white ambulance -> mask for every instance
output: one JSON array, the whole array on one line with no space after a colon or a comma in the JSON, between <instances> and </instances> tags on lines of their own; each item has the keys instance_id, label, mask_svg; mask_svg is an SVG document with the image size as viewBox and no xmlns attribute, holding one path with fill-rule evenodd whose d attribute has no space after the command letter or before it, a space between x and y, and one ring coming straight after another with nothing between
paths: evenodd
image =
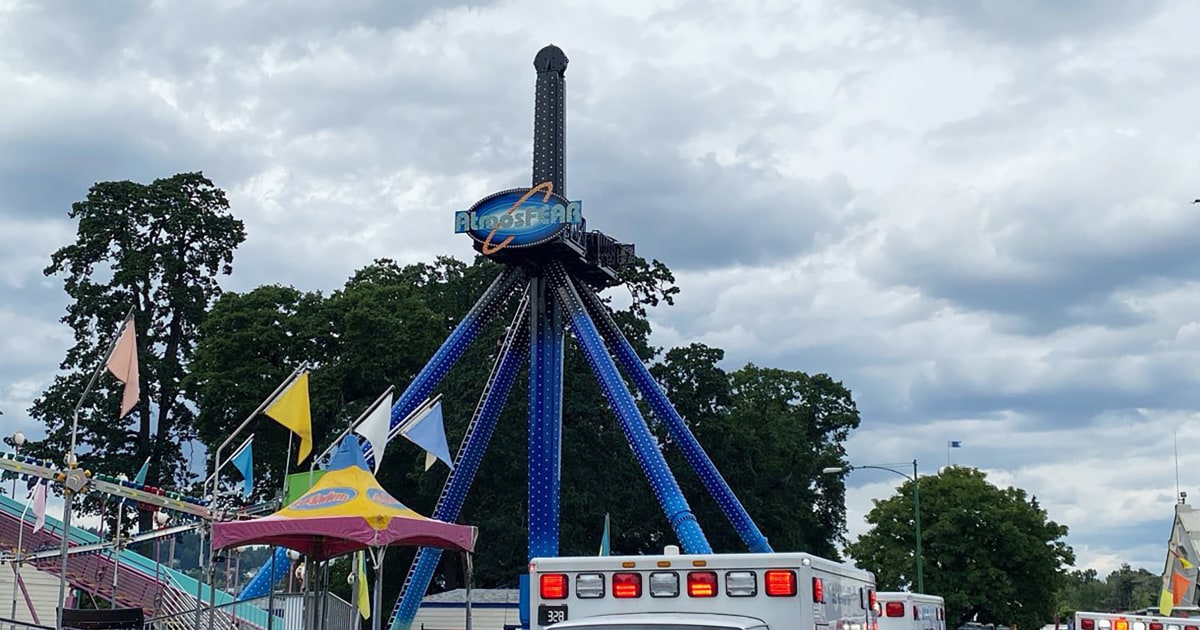
<instances>
[{"instance_id":1,"label":"white ambulance","mask_svg":"<svg viewBox=\"0 0 1200 630\"><path fill-rule=\"evenodd\" d=\"M672 546L662 556L612 556L541 558L530 562L530 629L537 630L779 630L797 628L816 630L874 630L874 574L847 565L802 553L771 553L680 555Z\"/></svg>"},{"instance_id":2,"label":"white ambulance","mask_svg":"<svg viewBox=\"0 0 1200 630\"><path fill-rule=\"evenodd\" d=\"M1200 630L1200 620L1178 617L1130 613L1112 613L1076 612L1074 620L1074 630Z\"/></svg>"},{"instance_id":3,"label":"white ambulance","mask_svg":"<svg viewBox=\"0 0 1200 630\"><path fill-rule=\"evenodd\" d=\"M876 607L875 612L878 619L878 630L946 630L945 609L944 599L940 596L906 592L878 592L876 596Z\"/></svg>"}]
</instances>

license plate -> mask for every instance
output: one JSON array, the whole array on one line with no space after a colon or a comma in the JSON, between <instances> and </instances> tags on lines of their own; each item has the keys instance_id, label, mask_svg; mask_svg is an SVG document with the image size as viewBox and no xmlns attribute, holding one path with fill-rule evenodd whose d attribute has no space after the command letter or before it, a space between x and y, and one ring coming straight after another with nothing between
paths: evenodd
<instances>
[{"instance_id":1,"label":"license plate","mask_svg":"<svg viewBox=\"0 0 1200 630\"><path fill-rule=\"evenodd\" d=\"M568 620L568 607L565 605L543 605L538 606L538 625L543 627Z\"/></svg>"}]
</instances>

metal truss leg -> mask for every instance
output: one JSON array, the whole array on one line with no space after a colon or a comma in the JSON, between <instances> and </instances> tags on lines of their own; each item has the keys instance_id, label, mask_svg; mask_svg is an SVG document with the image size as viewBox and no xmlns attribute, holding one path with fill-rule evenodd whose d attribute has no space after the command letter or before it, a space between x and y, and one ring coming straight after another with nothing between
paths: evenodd
<instances>
[{"instance_id":1,"label":"metal truss leg","mask_svg":"<svg viewBox=\"0 0 1200 630\"><path fill-rule=\"evenodd\" d=\"M531 301L529 323L531 340L530 347L528 431L528 558L557 556L559 547L559 524L560 502L564 325L561 308L545 276L533 277L530 282Z\"/></svg>"},{"instance_id":2,"label":"metal truss leg","mask_svg":"<svg viewBox=\"0 0 1200 630\"><path fill-rule=\"evenodd\" d=\"M649 430L626 384L622 379L614 362L606 350L602 339L561 264L554 261L548 268L552 287L570 321L571 327L617 418L656 496L675 532L685 553L692 554L711 553L711 547L669 468L653 435Z\"/></svg>"},{"instance_id":3,"label":"metal truss leg","mask_svg":"<svg viewBox=\"0 0 1200 630\"><path fill-rule=\"evenodd\" d=\"M516 286L525 279L525 272L518 267L508 266L502 271L463 319L454 329L431 359L422 369L392 407L389 429L393 429L428 397L477 336L483 325L495 315L512 294ZM373 466L375 456L369 443L364 441L363 448L368 464Z\"/></svg>"},{"instance_id":4,"label":"metal truss leg","mask_svg":"<svg viewBox=\"0 0 1200 630\"><path fill-rule=\"evenodd\" d=\"M488 381L456 457L455 466L447 479L432 515L436 519L448 522L456 522L470 486L481 462L529 345L529 329L525 324L528 318L528 294L526 294L508 331L500 354L497 358ZM442 554L442 549L422 547L417 552L401 592L401 596L394 607L389 625L391 630L405 630L410 627Z\"/></svg>"},{"instance_id":5,"label":"metal truss leg","mask_svg":"<svg viewBox=\"0 0 1200 630\"><path fill-rule=\"evenodd\" d=\"M661 388L614 321L608 309L591 288L576 282L575 286L584 304L607 344L644 398L648 401L655 416L666 425L672 437L750 551L768 553L772 551L767 539L758 528Z\"/></svg>"}]
</instances>

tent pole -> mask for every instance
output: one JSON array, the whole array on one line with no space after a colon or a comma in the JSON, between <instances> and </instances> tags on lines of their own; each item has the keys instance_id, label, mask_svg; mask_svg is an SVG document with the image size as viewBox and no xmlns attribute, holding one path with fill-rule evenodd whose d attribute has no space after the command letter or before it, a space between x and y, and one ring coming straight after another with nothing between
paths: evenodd
<instances>
[{"instance_id":1,"label":"tent pole","mask_svg":"<svg viewBox=\"0 0 1200 630\"><path fill-rule=\"evenodd\" d=\"M375 581L374 585L375 595L372 604L372 630L382 630L381 605L382 601L383 571L384 558L387 547L379 547L371 550L372 559L375 566Z\"/></svg>"},{"instance_id":2,"label":"tent pole","mask_svg":"<svg viewBox=\"0 0 1200 630\"><path fill-rule=\"evenodd\" d=\"M269 579L270 579L268 598L268 607L267 630L273 630L274 618L274 609L275 591L277 584L277 580L275 571L276 565L276 546L271 546L270 551L271 555Z\"/></svg>"},{"instance_id":3,"label":"tent pole","mask_svg":"<svg viewBox=\"0 0 1200 630\"><path fill-rule=\"evenodd\" d=\"M465 573L465 630L472 630L472 594L473 572L473 556L472 552L465 552L465 562L466 566Z\"/></svg>"}]
</instances>

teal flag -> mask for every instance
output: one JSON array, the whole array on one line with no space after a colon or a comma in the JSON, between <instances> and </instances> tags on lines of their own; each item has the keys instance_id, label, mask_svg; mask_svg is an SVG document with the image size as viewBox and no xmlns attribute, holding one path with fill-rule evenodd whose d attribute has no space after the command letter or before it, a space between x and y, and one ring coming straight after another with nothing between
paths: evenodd
<instances>
[{"instance_id":1,"label":"teal flag","mask_svg":"<svg viewBox=\"0 0 1200 630\"><path fill-rule=\"evenodd\" d=\"M606 512L602 538L599 553L600 556L606 556L610 555L610 521L609 514Z\"/></svg>"},{"instance_id":2,"label":"teal flag","mask_svg":"<svg viewBox=\"0 0 1200 630\"><path fill-rule=\"evenodd\" d=\"M150 458L147 459L142 466L136 475L134 481L136 484L145 485L150 463Z\"/></svg>"},{"instance_id":3,"label":"teal flag","mask_svg":"<svg viewBox=\"0 0 1200 630\"><path fill-rule=\"evenodd\" d=\"M243 476L243 498L249 498L253 491L253 456L252 452L253 434L245 443L242 448L231 457L231 462Z\"/></svg>"}]
</instances>

